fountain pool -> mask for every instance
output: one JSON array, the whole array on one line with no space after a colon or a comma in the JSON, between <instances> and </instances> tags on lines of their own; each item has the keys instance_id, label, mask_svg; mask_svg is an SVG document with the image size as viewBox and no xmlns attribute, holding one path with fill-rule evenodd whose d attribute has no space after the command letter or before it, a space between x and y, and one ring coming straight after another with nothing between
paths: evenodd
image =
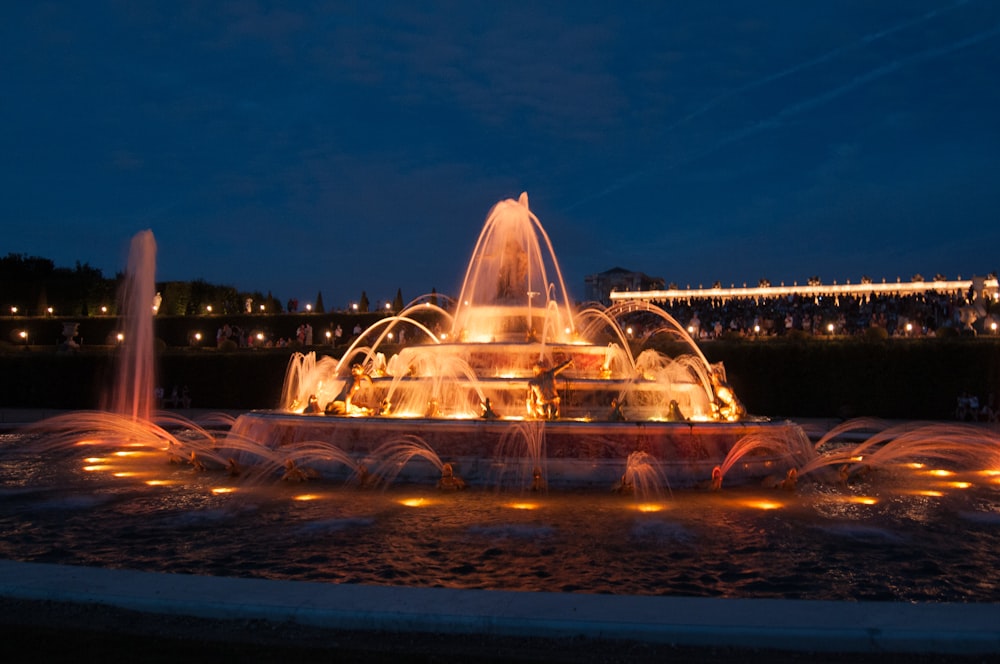
<instances>
[{"instance_id":1,"label":"fountain pool","mask_svg":"<svg viewBox=\"0 0 1000 664\"><path fill-rule=\"evenodd\" d=\"M427 302L413 305L451 324L439 332L415 311L385 318L356 340L342 359L295 356L290 363L284 405L274 411L188 420L166 413L148 413L152 352L125 352L122 361L139 365L123 371L109 411L67 413L0 437L0 554L10 559L202 574L416 586L598 593L927 601L998 602L1000 583L992 572L1000 533L1000 437L988 427L855 420L810 436L799 425L748 416L727 386L723 369L709 364L675 321L650 308L597 310L578 316L552 295L562 287L533 285L535 276L551 273L538 247L549 244L523 199L500 203L483 230L459 300L450 311ZM144 349L153 294L147 266L125 285L136 314L125 337ZM668 358L654 349L635 347L617 318L639 313L651 339L664 334L682 351ZM387 355L389 335L403 326L423 330L426 339ZM536 362L544 370L564 369L554 380L559 401L532 382ZM328 414L304 413L309 402L333 404ZM156 248L149 234L136 245L146 256ZM526 225L542 242L528 243Z\"/></svg>"},{"instance_id":2,"label":"fountain pool","mask_svg":"<svg viewBox=\"0 0 1000 664\"><path fill-rule=\"evenodd\" d=\"M499 491L475 486L460 492L438 490L431 484L395 483L381 490L325 480L249 482L222 472L203 472L188 464L169 464L158 446L107 447L95 444L50 450L41 458L21 433L0 438L0 555L7 559L191 574L385 585L644 595L996 603L1000 600L1000 580L993 572L1000 535L1000 486L997 473L905 464L885 466L842 485L801 481L796 492L747 484L721 490L675 489L642 499L610 490Z\"/></svg>"}]
</instances>

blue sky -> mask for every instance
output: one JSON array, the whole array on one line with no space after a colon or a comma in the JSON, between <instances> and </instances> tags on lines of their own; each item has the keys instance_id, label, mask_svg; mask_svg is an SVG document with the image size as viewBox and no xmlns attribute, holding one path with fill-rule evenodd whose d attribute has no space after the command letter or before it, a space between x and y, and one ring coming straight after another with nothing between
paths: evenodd
<instances>
[{"instance_id":1,"label":"blue sky","mask_svg":"<svg viewBox=\"0 0 1000 664\"><path fill-rule=\"evenodd\" d=\"M0 6L0 140L2 253L45 256L66 267L83 261L111 275L124 268L128 241L139 230L152 229L159 245L158 280L198 279L310 302L320 290L328 308L355 300L363 289L374 300L438 291L456 294L478 232L493 203L525 192L552 240L571 294L583 297L583 276L620 266L685 284L823 280L983 274L1000 269L1000 3L989 0L946 1L574 2L38 2Z\"/></svg>"}]
</instances>

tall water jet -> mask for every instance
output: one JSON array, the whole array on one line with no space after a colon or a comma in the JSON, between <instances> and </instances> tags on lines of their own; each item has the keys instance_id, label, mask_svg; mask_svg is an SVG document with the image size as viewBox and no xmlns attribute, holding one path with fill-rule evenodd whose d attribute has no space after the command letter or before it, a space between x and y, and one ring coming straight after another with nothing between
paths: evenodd
<instances>
[{"instance_id":1,"label":"tall water jet","mask_svg":"<svg viewBox=\"0 0 1000 664\"><path fill-rule=\"evenodd\" d=\"M119 292L119 303L121 324L115 382L112 387L107 408L112 413L135 419L148 420L152 415L154 404L155 368L153 323L155 312L154 302L157 295L155 287L156 253L156 242L151 230L145 230L136 234L131 240L125 276Z\"/></svg>"}]
</instances>

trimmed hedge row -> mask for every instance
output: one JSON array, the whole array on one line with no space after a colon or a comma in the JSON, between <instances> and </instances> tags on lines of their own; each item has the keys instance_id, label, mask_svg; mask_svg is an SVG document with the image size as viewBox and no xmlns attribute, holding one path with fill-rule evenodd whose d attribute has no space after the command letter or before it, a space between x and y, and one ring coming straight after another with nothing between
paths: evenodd
<instances>
[{"instance_id":1,"label":"trimmed hedge row","mask_svg":"<svg viewBox=\"0 0 1000 664\"><path fill-rule=\"evenodd\" d=\"M723 362L730 382L751 413L779 417L843 417L866 416L908 419L947 419L953 417L957 395L964 390L977 395L984 404L1000 392L1000 340L958 338L875 342L852 340L785 342L777 339L758 342L713 342L702 345L709 362ZM278 402L290 354L287 349L222 352L212 349L167 349L158 353L158 380L169 395L173 386L188 386L194 407L237 409L273 408ZM111 350L86 350L76 354L38 348L0 353L0 407L97 408L110 389L114 364Z\"/></svg>"}]
</instances>

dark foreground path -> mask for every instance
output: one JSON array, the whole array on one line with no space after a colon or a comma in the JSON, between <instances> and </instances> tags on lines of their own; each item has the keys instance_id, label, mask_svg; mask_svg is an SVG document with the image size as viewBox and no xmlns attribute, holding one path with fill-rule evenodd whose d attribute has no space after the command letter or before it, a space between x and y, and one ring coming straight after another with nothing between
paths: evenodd
<instances>
[{"instance_id":1,"label":"dark foreground path","mask_svg":"<svg viewBox=\"0 0 1000 664\"><path fill-rule=\"evenodd\" d=\"M256 620L219 620L177 616L152 615L105 606L1 598L0 603L0 637L3 643L3 662L122 662L152 664L206 664L276 662L292 664L313 664L337 662L394 663L445 663L464 662L486 664L513 662L659 664L667 663L732 664L838 663L877 664L987 663L1000 661L1000 655L973 656L894 653L842 653L730 648L682 647L658 644L581 639L501 638L494 637L342 631Z\"/></svg>"}]
</instances>

